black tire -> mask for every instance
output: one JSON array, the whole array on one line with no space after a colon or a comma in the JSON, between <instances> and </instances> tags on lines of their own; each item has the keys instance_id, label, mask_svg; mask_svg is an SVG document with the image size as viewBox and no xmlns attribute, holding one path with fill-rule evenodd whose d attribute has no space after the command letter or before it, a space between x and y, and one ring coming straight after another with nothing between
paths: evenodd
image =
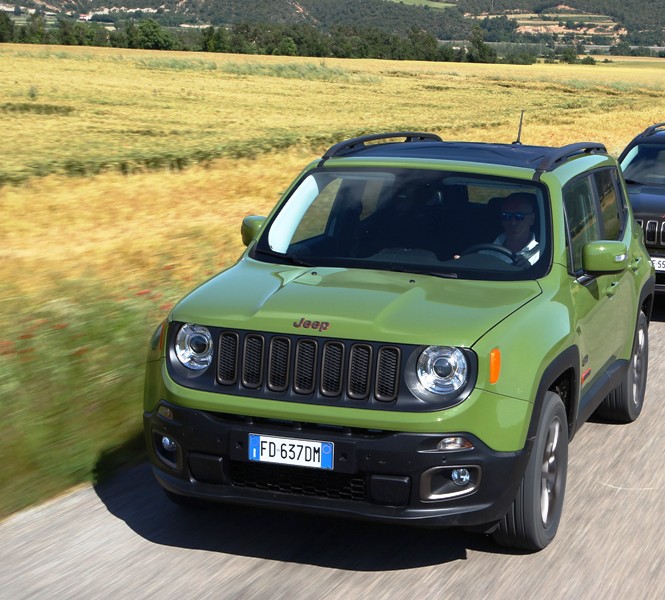
<instances>
[{"instance_id":1,"label":"black tire","mask_svg":"<svg viewBox=\"0 0 665 600\"><path fill-rule=\"evenodd\" d=\"M643 407L646 385L648 365L648 322L644 313L640 312L638 319L629 366L622 381L603 401L596 411L596 416L601 419L618 423L629 423L635 421L639 416Z\"/></svg>"},{"instance_id":2,"label":"black tire","mask_svg":"<svg viewBox=\"0 0 665 600\"><path fill-rule=\"evenodd\" d=\"M547 392L544 398L537 434L523 479L510 509L493 533L494 540L500 545L512 548L533 551L544 549L555 537L561 517L565 493L568 456L568 428L565 407L560 397L552 392Z\"/></svg>"}]
</instances>

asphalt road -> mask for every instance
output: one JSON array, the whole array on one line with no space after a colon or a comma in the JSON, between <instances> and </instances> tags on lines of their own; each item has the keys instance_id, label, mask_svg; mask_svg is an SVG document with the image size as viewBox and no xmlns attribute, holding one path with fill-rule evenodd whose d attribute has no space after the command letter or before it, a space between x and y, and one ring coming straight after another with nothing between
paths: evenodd
<instances>
[{"instance_id":1,"label":"asphalt road","mask_svg":"<svg viewBox=\"0 0 665 600\"><path fill-rule=\"evenodd\" d=\"M10 600L31 599L156 598L160 600L197 598L248 599L460 598L523 599L534 598L665 599L665 542L663 535L665 476L662 443L665 438L665 404L662 391L665 380L665 299L660 300L650 330L650 367L645 408L639 420L627 427L588 422L571 443L567 496L558 536L546 550L535 554L510 553L498 548L484 537L453 530L431 531L230 507L192 514L170 504L163 496L146 464L126 472L98 487L81 488L54 501L16 515L0 524L0 598Z\"/></svg>"}]
</instances>

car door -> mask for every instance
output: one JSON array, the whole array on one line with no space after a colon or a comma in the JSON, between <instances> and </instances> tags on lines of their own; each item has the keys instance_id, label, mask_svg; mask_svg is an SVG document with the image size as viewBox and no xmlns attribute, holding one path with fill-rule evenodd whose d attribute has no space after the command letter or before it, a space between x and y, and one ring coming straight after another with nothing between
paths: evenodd
<instances>
[{"instance_id":1,"label":"car door","mask_svg":"<svg viewBox=\"0 0 665 600\"><path fill-rule=\"evenodd\" d=\"M583 266L583 250L586 243L606 239L621 239L625 232L625 211L613 212L612 197L616 202L616 193L611 194L606 182L614 183L609 170L605 169L606 173L591 172L572 180L564 189L564 199L568 232L570 293L573 303L575 325L580 353L580 416L586 419L594 407L585 406L585 395L608 367L615 361L618 354L623 348L627 327L633 327L631 315L635 314L631 307L633 292L627 269L619 273L595 274L585 273Z\"/></svg>"}]
</instances>

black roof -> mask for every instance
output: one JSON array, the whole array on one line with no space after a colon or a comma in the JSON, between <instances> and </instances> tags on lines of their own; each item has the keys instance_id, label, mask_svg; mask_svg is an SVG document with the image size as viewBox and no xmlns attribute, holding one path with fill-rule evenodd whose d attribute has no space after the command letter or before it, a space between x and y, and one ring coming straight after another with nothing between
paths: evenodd
<instances>
[{"instance_id":1,"label":"black roof","mask_svg":"<svg viewBox=\"0 0 665 600\"><path fill-rule=\"evenodd\" d=\"M662 138L665 137L665 122L661 122L648 127L635 138L647 138L651 137L660 139L662 142Z\"/></svg>"},{"instance_id":2,"label":"black roof","mask_svg":"<svg viewBox=\"0 0 665 600\"><path fill-rule=\"evenodd\" d=\"M628 145L623 150L618 158L619 162L622 162L628 153L634 146L644 144L665 145L665 122L661 122L648 127L632 139Z\"/></svg>"},{"instance_id":3,"label":"black roof","mask_svg":"<svg viewBox=\"0 0 665 600\"><path fill-rule=\"evenodd\" d=\"M552 170L566 160L580 154L601 153L606 154L606 148L601 143L585 142L560 147L535 146L523 145L519 143L507 144L476 142L453 142L443 141L438 135L419 132L395 132L364 136L344 141L334 145L323 156L324 160L335 157L377 157L452 160L528 168L543 172ZM402 137L404 141L394 141Z\"/></svg>"}]
</instances>

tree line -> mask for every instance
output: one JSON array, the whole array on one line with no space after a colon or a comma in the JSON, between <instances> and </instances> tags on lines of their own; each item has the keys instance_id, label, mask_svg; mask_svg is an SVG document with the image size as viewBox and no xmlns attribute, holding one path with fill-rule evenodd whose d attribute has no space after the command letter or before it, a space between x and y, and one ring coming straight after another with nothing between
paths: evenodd
<instances>
[{"instance_id":1,"label":"tree line","mask_svg":"<svg viewBox=\"0 0 665 600\"><path fill-rule=\"evenodd\" d=\"M555 48L551 39L545 46L532 44L489 44L510 40L510 19L501 18L480 20L472 29L466 41L455 44L440 43L432 33L414 27L404 34L389 33L380 28L343 25L334 26L325 31L306 23L259 24L239 23L229 27L185 28L166 28L153 19L135 20L127 19L107 29L102 22L82 22L60 17L51 25L41 13L34 13L28 16L24 25L18 25L4 12L0 12L0 42L90 46L161 50L180 50L248 54L346 58L368 58L428 61L533 64L540 56L550 61L575 62L584 49L571 44ZM624 41L618 49L623 54L643 54L630 49Z\"/></svg>"},{"instance_id":2,"label":"tree line","mask_svg":"<svg viewBox=\"0 0 665 600\"><path fill-rule=\"evenodd\" d=\"M375 27L335 26L327 33L307 24L237 24L230 27L208 27L203 29L163 27L153 19L125 21L112 31L97 23L87 23L58 18L54 27L49 27L44 16L37 13L29 15L24 25L17 25L6 13L0 12L0 42L94 46L163 50L182 50L249 54L351 58L373 58L403 60L497 62L499 58L494 50L485 43L481 29L476 27L465 46L454 48L450 45L439 43L433 34L414 28L405 35L392 34Z\"/></svg>"}]
</instances>

